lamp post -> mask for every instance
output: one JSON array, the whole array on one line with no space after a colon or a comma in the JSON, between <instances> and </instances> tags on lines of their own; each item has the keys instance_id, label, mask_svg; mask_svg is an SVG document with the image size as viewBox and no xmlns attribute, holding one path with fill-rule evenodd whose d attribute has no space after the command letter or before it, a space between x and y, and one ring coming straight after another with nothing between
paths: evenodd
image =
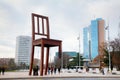
<instances>
[{"instance_id":1,"label":"lamp post","mask_svg":"<svg viewBox=\"0 0 120 80\"><path fill-rule=\"evenodd\" d=\"M79 68L81 64L80 63L80 32L78 37L79 45L79 51L78 62L78 63Z\"/></svg>"},{"instance_id":2,"label":"lamp post","mask_svg":"<svg viewBox=\"0 0 120 80\"><path fill-rule=\"evenodd\" d=\"M109 31L109 25L104 29L108 30L108 49L109 61L109 69L107 70L111 71L111 59L110 50L109 52L110 48L109 41L110 40Z\"/></svg>"}]
</instances>

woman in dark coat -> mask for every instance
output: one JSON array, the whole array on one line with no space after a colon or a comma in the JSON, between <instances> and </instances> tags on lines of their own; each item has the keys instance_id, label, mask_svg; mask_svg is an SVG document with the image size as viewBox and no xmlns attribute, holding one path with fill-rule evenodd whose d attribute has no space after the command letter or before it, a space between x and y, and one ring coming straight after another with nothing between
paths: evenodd
<instances>
[{"instance_id":1,"label":"woman in dark coat","mask_svg":"<svg viewBox=\"0 0 120 80\"><path fill-rule=\"evenodd\" d=\"M58 69L59 75L60 73L61 67L59 67Z\"/></svg>"}]
</instances>

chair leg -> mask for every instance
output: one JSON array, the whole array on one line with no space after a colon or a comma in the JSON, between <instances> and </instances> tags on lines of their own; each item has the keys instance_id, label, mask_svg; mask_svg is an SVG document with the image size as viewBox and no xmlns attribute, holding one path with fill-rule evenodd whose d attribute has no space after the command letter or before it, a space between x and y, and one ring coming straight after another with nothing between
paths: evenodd
<instances>
[{"instance_id":1,"label":"chair leg","mask_svg":"<svg viewBox=\"0 0 120 80\"><path fill-rule=\"evenodd\" d=\"M59 58L61 58L62 54L62 44L60 44L59 47Z\"/></svg>"},{"instance_id":2,"label":"chair leg","mask_svg":"<svg viewBox=\"0 0 120 80\"><path fill-rule=\"evenodd\" d=\"M62 44L60 44L59 47L59 57L61 66L59 67L63 68L63 59L62 48Z\"/></svg>"},{"instance_id":3,"label":"chair leg","mask_svg":"<svg viewBox=\"0 0 120 80\"><path fill-rule=\"evenodd\" d=\"M45 75L47 75L48 66L49 58L49 47L47 47L46 58L46 64L45 71Z\"/></svg>"},{"instance_id":4,"label":"chair leg","mask_svg":"<svg viewBox=\"0 0 120 80\"><path fill-rule=\"evenodd\" d=\"M29 71L29 75L31 75L33 66L34 58L34 46L32 45L31 58L30 67Z\"/></svg>"},{"instance_id":5,"label":"chair leg","mask_svg":"<svg viewBox=\"0 0 120 80\"><path fill-rule=\"evenodd\" d=\"M40 76L43 76L44 62L44 46L45 45L41 44L41 55L40 68Z\"/></svg>"}]
</instances>

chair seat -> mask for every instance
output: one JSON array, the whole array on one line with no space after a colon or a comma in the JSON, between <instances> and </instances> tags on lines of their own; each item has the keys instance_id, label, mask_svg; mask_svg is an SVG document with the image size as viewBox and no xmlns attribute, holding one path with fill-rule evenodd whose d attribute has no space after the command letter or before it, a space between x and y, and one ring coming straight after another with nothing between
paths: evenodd
<instances>
[{"instance_id":1,"label":"chair seat","mask_svg":"<svg viewBox=\"0 0 120 80\"><path fill-rule=\"evenodd\" d=\"M44 46L45 47L54 47L60 45L61 45L62 40L61 42L61 40L49 39L45 38L41 38L33 41L33 45L37 46L41 46L42 43Z\"/></svg>"}]
</instances>

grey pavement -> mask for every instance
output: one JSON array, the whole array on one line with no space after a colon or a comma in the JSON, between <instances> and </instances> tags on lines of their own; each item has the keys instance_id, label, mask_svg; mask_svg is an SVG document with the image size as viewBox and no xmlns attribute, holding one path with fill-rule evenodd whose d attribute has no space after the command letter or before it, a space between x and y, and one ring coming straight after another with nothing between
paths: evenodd
<instances>
[{"instance_id":1,"label":"grey pavement","mask_svg":"<svg viewBox=\"0 0 120 80\"><path fill-rule=\"evenodd\" d=\"M22 71L10 72L5 72L5 75L0 75L0 80L69 80L67 79L72 80L120 80L120 72L118 71L113 71L114 74L108 73L107 73L104 75L103 75L100 73L96 71L96 72L89 71L89 72L82 71L81 73L81 71L77 72L76 73L74 69L73 71L71 70L65 70L60 73L61 74L57 73L52 75L50 74L51 75L37 76L32 76L34 75L30 76L27 74L30 72L26 71Z\"/></svg>"}]
</instances>

